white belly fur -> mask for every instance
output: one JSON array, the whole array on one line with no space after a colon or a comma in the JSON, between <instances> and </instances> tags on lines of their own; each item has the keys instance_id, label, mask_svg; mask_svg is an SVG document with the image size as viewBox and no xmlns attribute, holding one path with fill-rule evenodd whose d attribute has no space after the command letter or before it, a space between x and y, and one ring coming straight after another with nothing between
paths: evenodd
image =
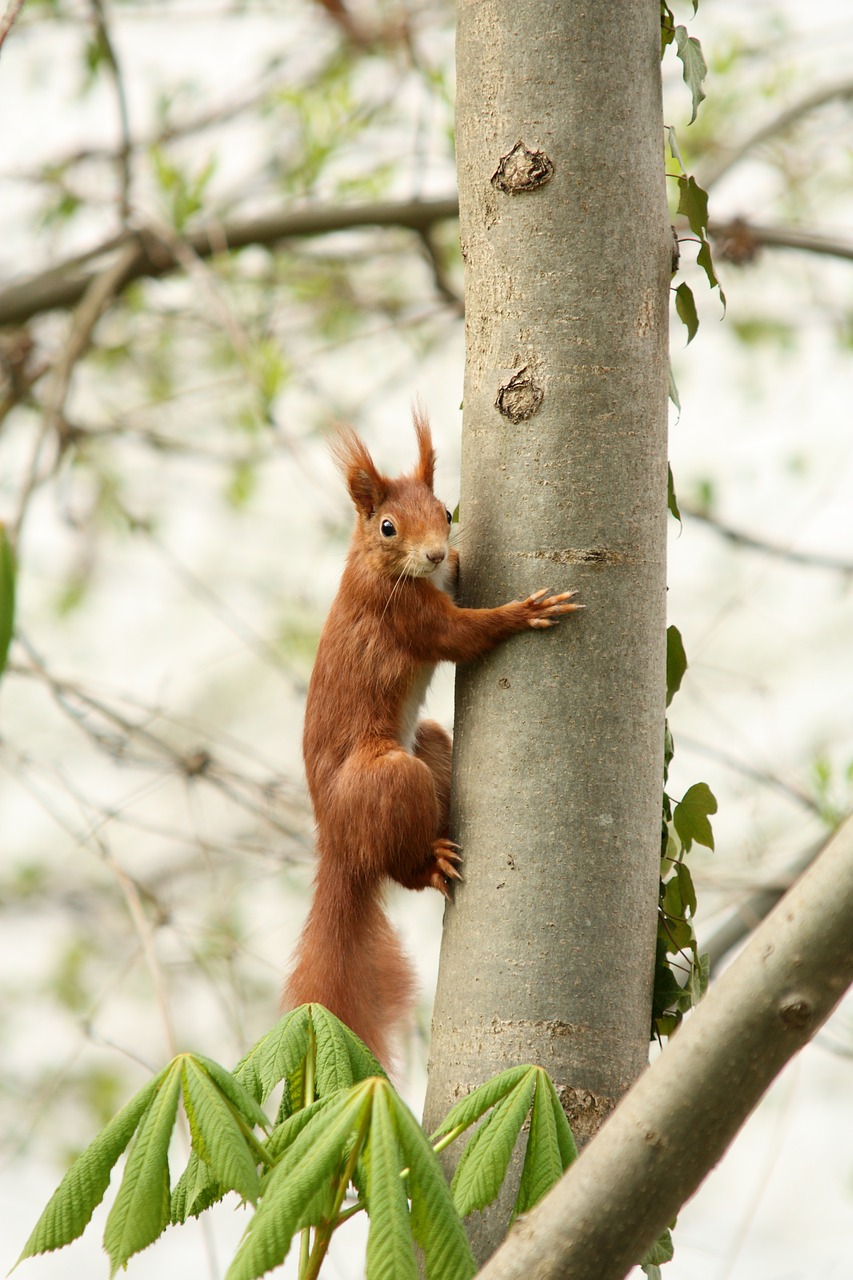
<instances>
[{"instance_id":1,"label":"white belly fur","mask_svg":"<svg viewBox=\"0 0 853 1280\"><path fill-rule=\"evenodd\" d=\"M405 751L412 754L420 710L425 698L427 690L435 670L435 665L426 663L422 665L408 694L401 709L398 735L401 745Z\"/></svg>"}]
</instances>

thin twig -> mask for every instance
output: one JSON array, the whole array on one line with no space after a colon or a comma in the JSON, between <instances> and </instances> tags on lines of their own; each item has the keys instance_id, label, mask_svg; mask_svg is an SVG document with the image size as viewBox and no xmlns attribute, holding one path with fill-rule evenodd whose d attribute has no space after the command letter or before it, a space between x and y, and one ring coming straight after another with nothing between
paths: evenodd
<instances>
[{"instance_id":1,"label":"thin twig","mask_svg":"<svg viewBox=\"0 0 853 1280\"><path fill-rule=\"evenodd\" d=\"M22 9L25 0L10 0L5 13L2 19L0 19L0 49Z\"/></svg>"},{"instance_id":2,"label":"thin twig","mask_svg":"<svg viewBox=\"0 0 853 1280\"><path fill-rule=\"evenodd\" d=\"M121 146L116 157L119 177L119 205L122 224L126 223L130 214L131 166L132 140L127 99L121 67L110 32L103 0L91 0L97 35L103 50L115 89L121 137Z\"/></svg>"},{"instance_id":3,"label":"thin twig","mask_svg":"<svg viewBox=\"0 0 853 1280\"><path fill-rule=\"evenodd\" d=\"M678 745L682 746L708 758L715 760L729 769L766 787L774 789L793 801L819 816L823 813L821 807L813 797L768 770L762 770L737 759L720 749L698 740L680 731L677 736Z\"/></svg>"},{"instance_id":4,"label":"thin twig","mask_svg":"<svg viewBox=\"0 0 853 1280\"><path fill-rule=\"evenodd\" d=\"M723 247L723 257L728 257L733 261L750 261L759 248L787 249L847 260L853 260L853 242L798 228L791 227L760 225L741 219L734 219L728 222L712 222L707 230L717 245ZM734 253L727 254L725 247L726 240L737 247L737 258Z\"/></svg>"},{"instance_id":5,"label":"thin twig","mask_svg":"<svg viewBox=\"0 0 853 1280\"><path fill-rule=\"evenodd\" d=\"M132 241L124 245L110 265L91 277L80 302L72 318L65 347L55 367L46 398L47 402L40 430L36 439L26 481L21 492L17 513L11 526L17 539L31 495L54 471L62 452L61 427L65 405L75 367L88 348L96 324L111 302L122 289L138 255L138 246ZM46 472L42 471L42 457L45 445L54 436L57 441L56 454Z\"/></svg>"},{"instance_id":6,"label":"thin twig","mask_svg":"<svg viewBox=\"0 0 853 1280\"><path fill-rule=\"evenodd\" d=\"M184 243L201 259L253 245L273 246L288 240L319 236L345 230L399 227L417 232L440 221L458 216L458 200L452 198L379 203L350 206L318 206L271 215L211 223L208 227L186 233ZM24 323L42 312L76 306L99 272L81 270L78 256L0 291L0 326ZM180 267L176 257L163 243L154 243L140 231L120 239L121 244L131 241L138 256L129 270L124 283L144 277L158 278L175 272ZM106 244L84 256L89 262L108 250ZM117 244L114 237L108 243L110 250Z\"/></svg>"},{"instance_id":7,"label":"thin twig","mask_svg":"<svg viewBox=\"0 0 853 1280\"><path fill-rule=\"evenodd\" d=\"M728 541L765 555L802 565L847 574L853 574L853 560L824 553L800 551L775 544L730 526L708 512L680 500L679 505L681 513L691 519L703 522Z\"/></svg>"},{"instance_id":8,"label":"thin twig","mask_svg":"<svg viewBox=\"0 0 853 1280\"><path fill-rule=\"evenodd\" d=\"M774 882L757 889L732 911L730 915L715 931L708 940L701 943L700 951L708 956L712 976L724 958L751 933L758 924L766 917L795 881L817 857L832 837L831 835L806 849L782 874L774 877Z\"/></svg>"},{"instance_id":9,"label":"thin twig","mask_svg":"<svg viewBox=\"0 0 853 1280\"><path fill-rule=\"evenodd\" d=\"M817 90L781 112L756 130L733 148L723 152L720 157L702 170L700 178L703 187L708 190L734 167L765 142L784 133L804 116L835 100L843 100L853 97L853 80L846 80Z\"/></svg>"}]
</instances>

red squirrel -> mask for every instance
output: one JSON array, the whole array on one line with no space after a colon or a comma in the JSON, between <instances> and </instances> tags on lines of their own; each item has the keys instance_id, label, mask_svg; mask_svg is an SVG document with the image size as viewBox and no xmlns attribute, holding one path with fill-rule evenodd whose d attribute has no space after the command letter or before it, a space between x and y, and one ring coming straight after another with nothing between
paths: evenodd
<instances>
[{"instance_id":1,"label":"red squirrel","mask_svg":"<svg viewBox=\"0 0 853 1280\"><path fill-rule=\"evenodd\" d=\"M435 667L439 661L465 662L481 656L518 631L554 626L557 616L582 607L571 602L572 591L550 596L545 588L522 600L486 609L460 608L451 599L458 573L458 551L449 545L451 514L433 492L435 456L427 417L418 409L414 415L419 460L413 472L393 480L380 473L363 443L351 429L343 427L332 449L356 510L356 522L340 586L322 631L307 697L303 744L307 780L316 822L317 869L312 907L295 953L295 966L283 990L283 1008L314 1001L327 1007L362 1039L381 1062L388 1064L389 1036L414 1003L414 973L382 908L383 886L388 879L414 890L433 887L449 898L449 885L460 878L460 850L450 839L451 738L436 722L417 718Z\"/></svg>"}]
</instances>

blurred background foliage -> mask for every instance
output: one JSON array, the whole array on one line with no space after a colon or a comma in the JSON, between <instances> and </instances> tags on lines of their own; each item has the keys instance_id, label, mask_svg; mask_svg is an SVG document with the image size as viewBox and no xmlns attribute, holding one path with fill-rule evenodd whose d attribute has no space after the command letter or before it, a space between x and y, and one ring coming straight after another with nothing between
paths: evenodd
<instances>
[{"instance_id":1,"label":"blurred background foliage","mask_svg":"<svg viewBox=\"0 0 853 1280\"><path fill-rule=\"evenodd\" d=\"M389 470L410 464L409 402L420 393L434 418L441 496L455 507L464 338L453 153L453 8L448 0L157 0L27 0L0 56L0 512L18 556L18 623L0 693L1 1130L7 1180L15 1168L54 1171L177 1046L232 1060L274 1020L281 978L307 902L313 843L299 756L302 701L320 626L340 570L349 527L348 507L324 445L336 419L354 423ZM683 524L672 523L670 614L684 636L691 667L669 717L678 750L669 781L674 797L702 775L717 794L716 853L694 852L700 941L760 886L773 886L853 808L853 552L850 364L853 341L853 78L853 18L840 2L815 15L782 0L750 6L707 0L694 20L691 5L674 6L708 58L707 97L695 122L676 58L664 58L665 112L685 167L710 193L710 233L728 311L707 287L671 181L673 216L701 327L688 351L674 316L672 361L683 410L673 415L672 464ZM392 903L423 977L423 998L405 1057L405 1089L415 1104L422 1089L441 906L404 894ZM822 1040L839 1062L853 1054L853 1018L842 1010ZM436 685L432 709L450 723L452 676ZM850 1163L830 1212L850 1223Z\"/></svg>"}]
</instances>

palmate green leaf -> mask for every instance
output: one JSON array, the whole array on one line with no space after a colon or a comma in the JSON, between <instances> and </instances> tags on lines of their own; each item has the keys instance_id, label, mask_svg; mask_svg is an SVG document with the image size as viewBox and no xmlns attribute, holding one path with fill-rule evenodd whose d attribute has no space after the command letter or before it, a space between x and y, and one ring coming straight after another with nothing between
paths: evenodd
<instances>
[{"instance_id":1,"label":"palmate green leaf","mask_svg":"<svg viewBox=\"0 0 853 1280\"><path fill-rule=\"evenodd\" d=\"M175 1121L181 1084L183 1059L179 1057L170 1064L164 1079L141 1122L129 1151L121 1185L106 1222L104 1236L104 1247L111 1259L111 1276L134 1254L153 1242L169 1224L171 1207L168 1150Z\"/></svg>"},{"instance_id":2,"label":"palmate green leaf","mask_svg":"<svg viewBox=\"0 0 853 1280\"><path fill-rule=\"evenodd\" d=\"M699 322L695 301L692 291L686 282L682 282L675 291L677 314L684 324L688 332L687 345L690 343L698 330Z\"/></svg>"},{"instance_id":3,"label":"palmate green leaf","mask_svg":"<svg viewBox=\"0 0 853 1280\"><path fill-rule=\"evenodd\" d=\"M482 1209L496 1198L502 1183L520 1131L530 1108L536 1083L537 1067L528 1067L525 1075L482 1123L468 1143L457 1166L451 1185L451 1190L458 1214L463 1218L476 1209Z\"/></svg>"},{"instance_id":4,"label":"palmate green leaf","mask_svg":"<svg viewBox=\"0 0 853 1280\"><path fill-rule=\"evenodd\" d=\"M707 784L697 783L690 787L673 811L673 823L685 851L689 851L694 841L710 849L714 850L714 838L708 816L717 812L717 801Z\"/></svg>"},{"instance_id":5,"label":"palmate green leaf","mask_svg":"<svg viewBox=\"0 0 853 1280\"><path fill-rule=\"evenodd\" d=\"M401 1176L405 1163L401 1155L391 1113L390 1086L377 1085L374 1089L365 1165L366 1174L364 1191L370 1224L367 1244L366 1263L367 1280L418 1280L418 1270L410 1227L408 1203Z\"/></svg>"},{"instance_id":6,"label":"palmate green leaf","mask_svg":"<svg viewBox=\"0 0 853 1280\"><path fill-rule=\"evenodd\" d=\"M235 1068L232 1074L237 1081L260 1104L282 1080L296 1072L307 1054L309 1045L310 1006L304 1005L284 1015L274 1027L257 1041Z\"/></svg>"},{"instance_id":7,"label":"palmate green leaf","mask_svg":"<svg viewBox=\"0 0 853 1280\"><path fill-rule=\"evenodd\" d=\"M322 1108L328 1105L333 1095L327 1095L318 1099L313 1103L297 1111L276 1126L266 1144L266 1148L272 1160L277 1161L294 1141L305 1127Z\"/></svg>"},{"instance_id":8,"label":"palmate green leaf","mask_svg":"<svg viewBox=\"0 0 853 1280\"><path fill-rule=\"evenodd\" d=\"M679 629L675 625L671 625L667 628L666 639L666 684L667 688L666 705L668 707L681 686L682 681L688 667L685 649Z\"/></svg>"},{"instance_id":9,"label":"palmate green leaf","mask_svg":"<svg viewBox=\"0 0 853 1280\"><path fill-rule=\"evenodd\" d=\"M187 1165L174 1188L171 1195L171 1221L173 1225L185 1222L189 1217L197 1217L205 1210L224 1197L228 1189L218 1184L212 1176L209 1168L195 1150L191 1152Z\"/></svg>"},{"instance_id":10,"label":"palmate green leaf","mask_svg":"<svg viewBox=\"0 0 853 1280\"><path fill-rule=\"evenodd\" d=\"M463 1224L457 1211L438 1159L421 1127L398 1096L390 1093L394 1124L409 1173L409 1193L411 1200L410 1228L422 1253L425 1280L470 1280L477 1268Z\"/></svg>"},{"instance_id":11,"label":"palmate green leaf","mask_svg":"<svg viewBox=\"0 0 853 1280\"><path fill-rule=\"evenodd\" d=\"M317 1093L321 1095L349 1087L356 1081L373 1077L387 1078L385 1071L363 1043L344 1023L323 1006L313 1003L310 1008L316 1043L316 1069L315 1084Z\"/></svg>"},{"instance_id":12,"label":"palmate green leaf","mask_svg":"<svg viewBox=\"0 0 853 1280\"><path fill-rule=\"evenodd\" d=\"M209 1169L213 1179L224 1189L236 1191L244 1201L256 1203L259 1191L256 1156L250 1150L233 1108L202 1063L190 1055L186 1055L183 1064L183 1091L185 1108L190 1126L192 1145Z\"/></svg>"},{"instance_id":13,"label":"palmate green leaf","mask_svg":"<svg viewBox=\"0 0 853 1280\"><path fill-rule=\"evenodd\" d=\"M209 1148L204 1137L204 1126L200 1131L196 1119L197 1106L185 1083L184 1099L193 1139L193 1148L186 1168L177 1182L171 1197L171 1222L178 1223L196 1216L222 1198L231 1189L243 1194L244 1187L236 1185L232 1179L227 1178L221 1181L217 1175L223 1173L216 1160L211 1160ZM197 1054L191 1058L209 1077L222 1096L222 1105L231 1106L230 1123L226 1122L226 1130L232 1132L235 1127L248 1154L247 1140L234 1116L240 1116L249 1129L257 1127L269 1130L269 1120L254 1098L232 1075L213 1060ZM256 1163L254 1157L249 1155L254 1172Z\"/></svg>"},{"instance_id":14,"label":"palmate green leaf","mask_svg":"<svg viewBox=\"0 0 853 1280\"><path fill-rule=\"evenodd\" d=\"M707 74L707 66L699 40L690 36L683 25L675 26L675 36L678 58L682 61L684 82L691 91L692 101L692 114L689 123L695 122L699 106L706 96L703 89L704 80Z\"/></svg>"},{"instance_id":15,"label":"palmate green leaf","mask_svg":"<svg viewBox=\"0 0 853 1280\"><path fill-rule=\"evenodd\" d=\"M5 670L9 649L14 629L16 589L16 566L14 552L4 524L0 523L0 677Z\"/></svg>"},{"instance_id":16,"label":"palmate green leaf","mask_svg":"<svg viewBox=\"0 0 853 1280\"><path fill-rule=\"evenodd\" d=\"M532 1208L562 1175L563 1167L554 1114L541 1073L537 1078L524 1163L517 1197L513 1212L513 1219Z\"/></svg>"},{"instance_id":17,"label":"palmate green leaf","mask_svg":"<svg viewBox=\"0 0 853 1280\"><path fill-rule=\"evenodd\" d=\"M325 1107L317 1111L288 1148L270 1176L258 1209L251 1221L243 1241L226 1274L226 1280L253 1280L282 1263L289 1250L294 1233L304 1224L306 1211L313 1202L322 1203L324 1190L333 1177L340 1174L345 1160L354 1144L363 1144L370 1109L373 1081L365 1081L331 1098Z\"/></svg>"},{"instance_id":18,"label":"palmate green leaf","mask_svg":"<svg viewBox=\"0 0 853 1280\"><path fill-rule=\"evenodd\" d=\"M169 1071L168 1066L145 1085L125 1106L71 1165L40 1217L19 1259L61 1248L81 1235L101 1201L109 1184L112 1169L124 1151Z\"/></svg>"},{"instance_id":19,"label":"palmate green leaf","mask_svg":"<svg viewBox=\"0 0 853 1280\"><path fill-rule=\"evenodd\" d=\"M236 1112L250 1128L260 1128L268 1132L271 1128L269 1118L249 1091L228 1071L215 1061L203 1055L193 1053L192 1060L199 1064L215 1084L219 1091L230 1103Z\"/></svg>"},{"instance_id":20,"label":"palmate green leaf","mask_svg":"<svg viewBox=\"0 0 853 1280\"><path fill-rule=\"evenodd\" d=\"M467 1128L483 1115L501 1099L507 1095L526 1074L535 1069L526 1064L505 1070L476 1088L453 1107L432 1135L430 1141L434 1144L441 1137L450 1133L457 1128Z\"/></svg>"}]
</instances>

